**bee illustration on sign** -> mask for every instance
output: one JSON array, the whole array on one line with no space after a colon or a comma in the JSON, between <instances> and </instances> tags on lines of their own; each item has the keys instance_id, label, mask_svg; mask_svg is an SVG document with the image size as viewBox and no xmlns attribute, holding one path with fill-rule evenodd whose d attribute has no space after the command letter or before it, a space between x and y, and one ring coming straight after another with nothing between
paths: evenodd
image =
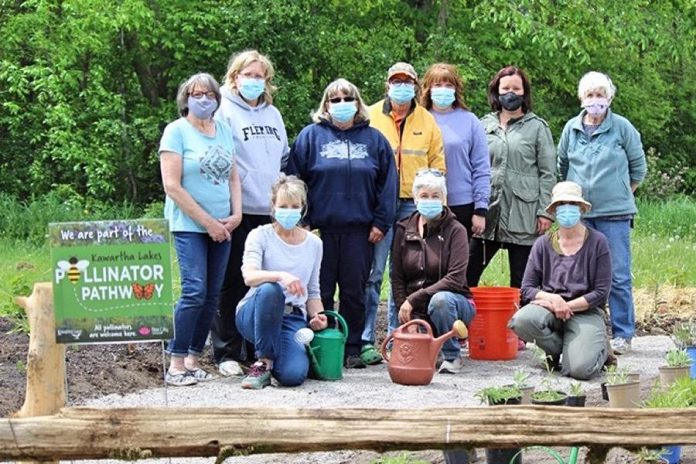
<instances>
[{"instance_id":1,"label":"bee illustration on sign","mask_svg":"<svg viewBox=\"0 0 696 464\"><path fill-rule=\"evenodd\" d=\"M78 260L78 258L73 256L68 261L62 260L57 262L58 268L65 272L68 278L73 284L77 284L81 278L81 274L89 265L89 261L85 260Z\"/></svg>"},{"instance_id":2,"label":"bee illustration on sign","mask_svg":"<svg viewBox=\"0 0 696 464\"><path fill-rule=\"evenodd\" d=\"M153 283L144 284L142 285L136 282L132 282L132 287L135 298L139 300L142 299L148 300L152 298L155 288L155 284Z\"/></svg>"}]
</instances>

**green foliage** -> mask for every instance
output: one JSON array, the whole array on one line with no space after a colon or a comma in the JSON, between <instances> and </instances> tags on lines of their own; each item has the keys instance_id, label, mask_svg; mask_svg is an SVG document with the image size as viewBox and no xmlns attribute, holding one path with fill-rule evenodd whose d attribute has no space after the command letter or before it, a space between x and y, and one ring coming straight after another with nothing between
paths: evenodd
<instances>
[{"instance_id":1,"label":"green foliage","mask_svg":"<svg viewBox=\"0 0 696 464\"><path fill-rule=\"evenodd\" d=\"M696 407L696 379L692 379L687 376L676 379L675 382L666 389L661 388L659 384L653 387L650 392L648 397L642 402L641 406L645 408L677 408Z\"/></svg>"},{"instance_id":2,"label":"green foliage","mask_svg":"<svg viewBox=\"0 0 696 464\"><path fill-rule=\"evenodd\" d=\"M693 363L688 353L685 349L681 349L675 348L667 352L665 356L665 360L668 367L684 367L689 366Z\"/></svg>"},{"instance_id":3,"label":"green foliage","mask_svg":"<svg viewBox=\"0 0 696 464\"><path fill-rule=\"evenodd\" d=\"M579 382L573 382L570 384L569 391L569 395L575 397L577 397L585 395L585 391L581 383Z\"/></svg>"},{"instance_id":4,"label":"green foliage","mask_svg":"<svg viewBox=\"0 0 696 464\"><path fill-rule=\"evenodd\" d=\"M653 147L650 178L637 193L648 198L696 191L696 105L696 85L690 77L694 74L696 4L689 0L656 3L641 0L631 8L606 0L590 4L565 0L560 6L547 0L429 1L394 0L338 2L264 0L256 2L206 0L202 2L126 0L117 3L91 0L33 0L22 2L3 2L0 14L0 99L3 109L0 113L0 190L24 200L44 195L62 185L69 185L82 197L143 205L162 198L157 149L163 126L177 117L174 100L178 84L195 72L208 71L222 80L230 54L251 47L269 55L274 62L279 90L274 101L284 116L291 139L309 120L309 113L318 105L324 86L337 77L346 77L359 86L370 104L383 97L385 70L396 60L410 60L420 73L437 60L457 64L467 81L466 100L477 115L487 112L486 84L503 65L516 64L524 68L532 79L536 112L547 120L557 138L565 122L579 111L575 88L581 75L592 68L609 73L619 89L613 107L637 126L646 147Z\"/></svg>"},{"instance_id":5,"label":"green foliage","mask_svg":"<svg viewBox=\"0 0 696 464\"><path fill-rule=\"evenodd\" d=\"M474 396L480 400L481 404L496 405L506 404L509 400L522 397L522 390L516 385L504 385L506 386L494 387L487 387L479 391Z\"/></svg>"},{"instance_id":6,"label":"green foliage","mask_svg":"<svg viewBox=\"0 0 696 464\"><path fill-rule=\"evenodd\" d=\"M372 460L372 464L426 464L429 462L424 460L416 458L410 453L406 452L402 452L401 454L394 456L383 456L373 461Z\"/></svg>"},{"instance_id":7,"label":"green foliage","mask_svg":"<svg viewBox=\"0 0 696 464\"><path fill-rule=\"evenodd\" d=\"M680 348L684 348L689 347L696 346L696 320L689 320L678 325L674 330L672 336L674 340L676 345Z\"/></svg>"},{"instance_id":8,"label":"green foliage","mask_svg":"<svg viewBox=\"0 0 696 464\"><path fill-rule=\"evenodd\" d=\"M629 374L628 370L624 368L620 368L615 365L611 365L606 367L606 375L607 385L618 385L625 384L629 382Z\"/></svg>"}]
</instances>

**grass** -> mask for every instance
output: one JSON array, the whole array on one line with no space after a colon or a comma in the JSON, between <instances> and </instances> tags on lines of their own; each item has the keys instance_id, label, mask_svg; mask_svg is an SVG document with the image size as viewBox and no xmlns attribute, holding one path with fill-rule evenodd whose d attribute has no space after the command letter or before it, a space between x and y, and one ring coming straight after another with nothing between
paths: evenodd
<instances>
[{"instance_id":1,"label":"grass","mask_svg":"<svg viewBox=\"0 0 696 464\"><path fill-rule=\"evenodd\" d=\"M44 238L48 222L86 219L128 218L136 216L136 210L128 205L102 206L88 207L62 200L54 196L23 204L0 194L0 207L4 211L0 218L0 316L10 317L21 328L25 323L22 312L12 301L13 296L28 295L34 282L50 280L49 251ZM664 202L641 201L632 240L634 288L655 288L662 285L670 285L678 287L696 287L696 199L682 197ZM482 276L481 285L503 286L508 284L509 278L506 251L501 251L494 258ZM145 211L145 216L154 217L161 214L161 205L155 204ZM386 273L381 295L385 301L389 291L389 279ZM178 293L178 268L174 265L175 292Z\"/></svg>"}]
</instances>

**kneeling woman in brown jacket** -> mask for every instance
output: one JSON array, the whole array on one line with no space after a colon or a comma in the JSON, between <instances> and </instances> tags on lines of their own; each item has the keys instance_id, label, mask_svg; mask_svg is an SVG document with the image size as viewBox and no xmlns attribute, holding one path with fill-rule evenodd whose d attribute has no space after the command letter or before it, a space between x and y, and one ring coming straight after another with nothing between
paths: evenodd
<instances>
[{"instance_id":1,"label":"kneeling woman in brown jacket","mask_svg":"<svg viewBox=\"0 0 696 464\"><path fill-rule=\"evenodd\" d=\"M413 186L413 193L417 211L407 218L396 224L391 256L393 265L391 280L394 301L399 310L399 320L402 324L413 319L422 319L429 322L437 336L450 331L455 320L460 319L468 325L475 315L475 308L466 280L466 273L469 253L467 232L454 215L443 203L447 195L444 174L437 170L428 169L417 172ZM440 368L440 373L459 373L463 366L463 360L460 355L460 344L451 338L443 346L442 350L445 360Z\"/></svg>"}]
</instances>

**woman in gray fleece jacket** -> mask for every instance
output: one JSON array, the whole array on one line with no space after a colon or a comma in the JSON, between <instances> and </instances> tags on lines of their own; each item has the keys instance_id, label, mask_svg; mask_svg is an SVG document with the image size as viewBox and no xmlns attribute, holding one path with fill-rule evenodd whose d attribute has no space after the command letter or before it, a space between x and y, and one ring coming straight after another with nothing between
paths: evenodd
<instances>
[{"instance_id":1,"label":"woman in gray fleece jacket","mask_svg":"<svg viewBox=\"0 0 696 464\"><path fill-rule=\"evenodd\" d=\"M232 237L231 252L220 298L220 305L212 328L213 358L223 376L242 375L239 362L248 360L247 355L253 355L253 347L247 347L235 324L235 309L248 290L241 273L242 258L245 241L250 231L257 227L271 222L271 188L285 166L289 150L285 126L280 112L272 104L272 93L276 89L272 83L274 72L273 65L267 57L254 50L246 50L231 57L222 91L222 101L215 118L228 124L232 129L235 143L237 166L242 186L242 220Z\"/></svg>"}]
</instances>

